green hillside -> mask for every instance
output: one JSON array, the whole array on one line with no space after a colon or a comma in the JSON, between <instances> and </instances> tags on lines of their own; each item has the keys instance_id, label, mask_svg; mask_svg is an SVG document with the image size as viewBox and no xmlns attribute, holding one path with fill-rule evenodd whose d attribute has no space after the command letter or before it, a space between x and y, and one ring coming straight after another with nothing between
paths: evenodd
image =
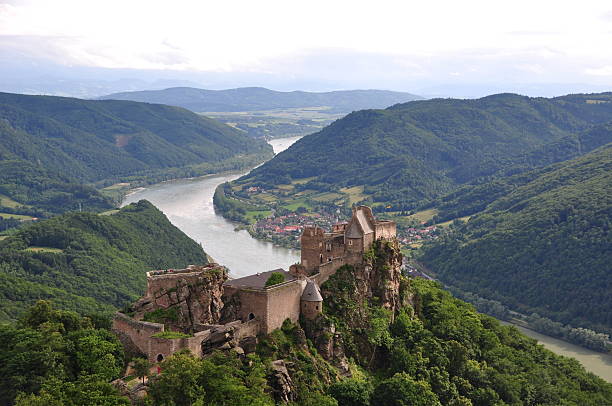
<instances>
[{"instance_id":1,"label":"green hillside","mask_svg":"<svg viewBox=\"0 0 612 406\"><path fill-rule=\"evenodd\" d=\"M144 291L146 270L184 267L190 264L203 264L207 262L205 254L201 247L168 221L162 213L147 201L142 201L123 208L115 214L107 216L90 213L69 213L27 226L0 242L0 320L14 319L22 313L26 307L39 299L50 299L60 308L84 313L91 312L108 312L136 299Z\"/></svg>"},{"instance_id":2,"label":"green hillside","mask_svg":"<svg viewBox=\"0 0 612 406\"><path fill-rule=\"evenodd\" d=\"M30 96L0 93L0 118L3 123L1 135L0 159L21 159L43 164L45 168L84 181L90 181L130 176L141 172L196 165L205 162L220 162L240 154L258 154L271 152L271 148L262 141L256 141L244 136L235 129L177 107L121 101L94 101L46 96Z\"/></svg>"},{"instance_id":3,"label":"green hillside","mask_svg":"<svg viewBox=\"0 0 612 406\"><path fill-rule=\"evenodd\" d=\"M237 130L208 118L197 115L181 108L123 101L92 101L69 98L45 96L34 96L0 93L0 194L13 201L12 206L0 201L0 212L44 215L72 210L85 206L87 210L108 209L112 203L83 184L109 185L118 182L154 182L175 178L201 175L221 170L234 169L258 163L272 155L271 147L262 141L254 140Z\"/></svg>"},{"instance_id":4,"label":"green hillside","mask_svg":"<svg viewBox=\"0 0 612 406\"><path fill-rule=\"evenodd\" d=\"M302 318L298 324L287 320L280 329L259 337L255 352L245 356L234 351L217 351L200 359L181 351L165 359L161 364L162 374L149 376L144 404L161 405L243 406L285 404L291 406L489 406L495 405L588 406L610 405L612 401L612 385L585 370L576 360L556 355L510 326L504 326L494 319L476 312L472 306L453 297L433 282L420 279L392 278L400 285L395 312L385 307L380 292L366 295L368 279L351 266L344 266L321 287L324 298L323 313L313 320ZM55 310L45 301L27 310L20 323L0 327L0 401L18 406L48 405L130 405L109 382L121 376L123 362L127 357L116 338L100 324L68 312ZM373 253L371 275L388 270L382 243ZM134 383L132 376L124 379L129 385Z\"/></svg>"},{"instance_id":5,"label":"green hillside","mask_svg":"<svg viewBox=\"0 0 612 406\"><path fill-rule=\"evenodd\" d=\"M515 174L575 157L612 140L608 131L597 132L594 127L612 121L612 93L573 95L549 99L525 97L511 94L501 94L473 100L436 99L396 105L385 110L368 110L355 112L335 122L317 133L305 137L236 183L240 184L260 186L267 190L275 189L279 185L304 183L299 189L278 195L293 197L298 191L311 190L337 192L342 188L363 187L363 198L393 206L389 210L409 210L450 192L462 185L470 183L481 183L494 178Z\"/></svg>"},{"instance_id":6,"label":"green hillside","mask_svg":"<svg viewBox=\"0 0 612 406\"><path fill-rule=\"evenodd\" d=\"M176 87L163 90L140 91L117 93L102 97L101 99L128 100L142 102L167 104L182 107L197 112L242 112L262 110L283 109L310 107L328 107L330 113L347 112L370 108L383 108L399 103L421 99L421 97L409 93L380 90L358 90L323 92L307 92L303 91L281 92L259 87L250 87L222 90L212 90L184 87Z\"/></svg>"},{"instance_id":7,"label":"green hillside","mask_svg":"<svg viewBox=\"0 0 612 406\"><path fill-rule=\"evenodd\" d=\"M426 245L421 259L446 283L502 302L528 315L534 312L562 323L588 327L601 331L612 332L612 266L612 235L610 231L612 220L612 143L581 157L534 172L488 183L472 189L466 188L447 199L440 211L450 217L483 210L442 240Z\"/></svg>"}]
</instances>

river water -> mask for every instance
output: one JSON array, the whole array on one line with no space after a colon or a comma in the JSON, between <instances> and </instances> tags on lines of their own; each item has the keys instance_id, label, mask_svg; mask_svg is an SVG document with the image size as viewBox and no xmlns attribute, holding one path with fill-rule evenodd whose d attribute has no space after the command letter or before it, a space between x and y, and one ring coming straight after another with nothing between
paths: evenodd
<instances>
[{"instance_id":1,"label":"river water","mask_svg":"<svg viewBox=\"0 0 612 406\"><path fill-rule=\"evenodd\" d=\"M234 224L214 212L212 200L215 189L219 184L236 179L248 172L173 181L151 186L128 195L122 205L144 199L148 200L165 213L171 222L193 239L201 244L207 253L217 262L228 267L233 278L279 268L287 269L290 265L299 261L299 251L275 246L271 243L255 240L244 230L236 232ZM517 326L525 334L536 339L548 349L558 354L578 359L588 371L592 372L612 383L612 356L593 351ZM275 153L282 152L301 137L270 140Z\"/></svg>"},{"instance_id":2,"label":"river water","mask_svg":"<svg viewBox=\"0 0 612 406\"><path fill-rule=\"evenodd\" d=\"M173 224L203 246L204 250L217 262L228 267L233 277L245 276L259 272L280 268L288 269L290 265L299 261L299 251L279 247L267 242L259 241L251 237L247 231L234 231L236 225L215 212L212 199L217 185L234 180L248 172L237 173L166 182L141 189L128 195L123 202L124 205L144 199L148 200L163 212ZM301 137L292 137L270 140L275 153L282 152Z\"/></svg>"}]
</instances>

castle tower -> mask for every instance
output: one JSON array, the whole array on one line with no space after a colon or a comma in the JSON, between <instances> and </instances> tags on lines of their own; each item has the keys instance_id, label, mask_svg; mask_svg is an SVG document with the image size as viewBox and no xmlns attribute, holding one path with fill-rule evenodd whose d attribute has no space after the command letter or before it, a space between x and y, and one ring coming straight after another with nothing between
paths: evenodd
<instances>
[{"instance_id":1,"label":"castle tower","mask_svg":"<svg viewBox=\"0 0 612 406\"><path fill-rule=\"evenodd\" d=\"M301 236L301 264L304 268L310 274L318 269L319 265L326 261L324 258L324 231L321 227L314 226L305 227Z\"/></svg>"},{"instance_id":2,"label":"castle tower","mask_svg":"<svg viewBox=\"0 0 612 406\"><path fill-rule=\"evenodd\" d=\"M311 320L315 319L322 311L322 305L323 299L321 295L318 287L315 282L309 279L305 288L301 296L301 314L308 319Z\"/></svg>"}]
</instances>

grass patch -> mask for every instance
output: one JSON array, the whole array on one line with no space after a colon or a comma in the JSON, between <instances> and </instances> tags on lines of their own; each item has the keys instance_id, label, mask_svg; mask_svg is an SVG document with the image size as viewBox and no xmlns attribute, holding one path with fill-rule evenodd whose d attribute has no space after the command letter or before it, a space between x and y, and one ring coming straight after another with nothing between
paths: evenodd
<instances>
[{"instance_id":1,"label":"grass patch","mask_svg":"<svg viewBox=\"0 0 612 406\"><path fill-rule=\"evenodd\" d=\"M0 241L1 241L8 238L8 236L0 236Z\"/></svg>"},{"instance_id":2,"label":"grass patch","mask_svg":"<svg viewBox=\"0 0 612 406\"><path fill-rule=\"evenodd\" d=\"M120 183L117 183L107 187L106 187L101 190L111 191L118 190L126 188L130 186L130 183L124 182Z\"/></svg>"},{"instance_id":3,"label":"grass patch","mask_svg":"<svg viewBox=\"0 0 612 406\"><path fill-rule=\"evenodd\" d=\"M428 221L434 217L438 212L438 210L434 209L429 209L427 210L421 211L406 217L406 219L411 220L415 220L419 222L424 222Z\"/></svg>"},{"instance_id":4,"label":"grass patch","mask_svg":"<svg viewBox=\"0 0 612 406\"><path fill-rule=\"evenodd\" d=\"M61 249L49 247L33 246L27 248L23 251L35 252L39 252L56 253L61 253L64 251Z\"/></svg>"},{"instance_id":5,"label":"grass patch","mask_svg":"<svg viewBox=\"0 0 612 406\"><path fill-rule=\"evenodd\" d=\"M347 196L348 194L349 204L353 204L363 200L367 197L363 192L364 190L364 186L353 186L355 187L345 188L341 188L339 191Z\"/></svg>"},{"instance_id":6,"label":"grass patch","mask_svg":"<svg viewBox=\"0 0 612 406\"><path fill-rule=\"evenodd\" d=\"M267 193L262 193L255 196L254 197L262 201L269 202L274 202L278 200L279 199L275 196L271 194Z\"/></svg>"},{"instance_id":7,"label":"grass patch","mask_svg":"<svg viewBox=\"0 0 612 406\"><path fill-rule=\"evenodd\" d=\"M8 207L11 208L15 208L21 206L25 206L7 196L0 194L0 206Z\"/></svg>"},{"instance_id":8,"label":"grass patch","mask_svg":"<svg viewBox=\"0 0 612 406\"><path fill-rule=\"evenodd\" d=\"M277 188L281 190L289 191L294 189L295 187L295 186L291 184L286 184L288 185L278 185Z\"/></svg>"},{"instance_id":9,"label":"grass patch","mask_svg":"<svg viewBox=\"0 0 612 406\"><path fill-rule=\"evenodd\" d=\"M10 219L25 220L32 220L32 217L27 215L23 215L8 213L0 213L0 218Z\"/></svg>"},{"instance_id":10,"label":"grass patch","mask_svg":"<svg viewBox=\"0 0 612 406\"><path fill-rule=\"evenodd\" d=\"M151 337L165 339L172 339L185 338L189 338L193 336L191 335L179 332L171 331L163 331L165 332L160 332L152 335Z\"/></svg>"},{"instance_id":11,"label":"grass patch","mask_svg":"<svg viewBox=\"0 0 612 406\"><path fill-rule=\"evenodd\" d=\"M114 210L109 210L101 213L98 215L112 215L120 211L117 209L112 209Z\"/></svg>"},{"instance_id":12,"label":"grass patch","mask_svg":"<svg viewBox=\"0 0 612 406\"><path fill-rule=\"evenodd\" d=\"M329 192L318 195L312 196L311 198L316 201L323 202L321 201L330 202L335 201L343 197L343 195L336 193L332 192Z\"/></svg>"},{"instance_id":13,"label":"grass patch","mask_svg":"<svg viewBox=\"0 0 612 406\"><path fill-rule=\"evenodd\" d=\"M466 216L462 217L459 217L461 218L451 220L441 223L438 224L439 226L446 227L450 225L453 221L458 220L464 221L468 221L472 216Z\"/></svg>"},{"instance_id":14,"label":"grass patch","mask_svg":"<svg viewBox=\"0 0 612 406\"><path fill-rule=\"evenodd\" d=\"M272 214L271 210L259 210L257 211L247 211L245 215L245 216L249 222L250 223L254 223L257 221L256 216L260 215L264 217L264 218Z\"/></svg>"},{"instance_id":15,"label":"grass patch","mask_svg":"<svg viewBox=\"0 0 612 406\"><path fill-rule=\"evenodd\" d=\"M317 177L309 177L307 178L303 178L294 180L290 183L293 185L300 184L304 184L316 178Z\"/></svg>"},{"instance_id":16,"label":"grass patch","mask_svg":"<svg viewBox=\"0 0 612 406\"><path fill-rule=\"evenodd\" d=\"M283 207L291 211L296 211L298 207L304 207L308 210L312 210L313 209L311 205L305 202L305 201L301 199L285 205Z\"/></svg>"}]
</instances>

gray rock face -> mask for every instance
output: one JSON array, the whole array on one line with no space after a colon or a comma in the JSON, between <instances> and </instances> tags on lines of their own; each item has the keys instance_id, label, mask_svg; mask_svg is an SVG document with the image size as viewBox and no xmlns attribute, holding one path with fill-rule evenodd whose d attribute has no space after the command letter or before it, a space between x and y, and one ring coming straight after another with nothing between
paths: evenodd
<instances>
[{"instance_id":1,"label":"gray rock face","mask_svg":"<svg viewBox=\"0 0 612 406\"><path fill-rule=\"evenodd\" d=\"M290 375L285 364L285 360L277 360L272 362L272 373L269 379L270 384L273 390L273 394L276 402L288 403L296 400L296 392Z\"/></svg>"}]
</instances>

